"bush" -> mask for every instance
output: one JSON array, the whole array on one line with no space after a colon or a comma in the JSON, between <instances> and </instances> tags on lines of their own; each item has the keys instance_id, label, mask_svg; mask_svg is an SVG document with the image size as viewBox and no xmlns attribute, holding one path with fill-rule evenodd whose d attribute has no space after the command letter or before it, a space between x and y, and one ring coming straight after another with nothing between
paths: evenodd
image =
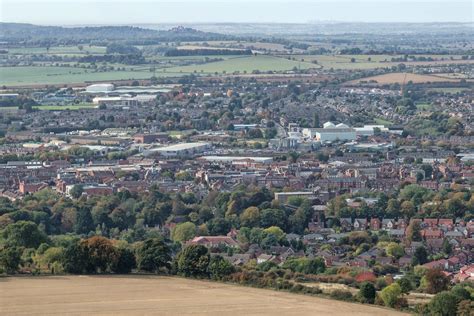
<instances>
[{"instance_id":1,"label":"bush","mask_svg":"<svg viewBox=\"0 0 474 316\"><path fill-rule=\"evenodd\" d=\"M136 259L134 253L130 250L126 248L119 248L118 251L118 257L116 261L112 264L111 268L112 272L117 273L130 273L136 266Z\"/></svg>"},{"instance_id":2,"label":"bush","mask_svg":"<svg viewBox=\"0 0 474 316\"><path fill-rule=\"evenodd\" d=\"M375 305L383 306L385 305L384 302L379 294L376 294L376 296L374 302Z\"/></svg>"},{"instance_id":3,"label":"bush","mask_svg":"<svg viewBox=\"0 0 474 316\"><path fill-rule=\"evenodd\" d=\"M360 285L360 290L358 294L358 298L360 302L365 303L373 303L375 299L376 295L376 291L375 287L372 283L368 282L365 282Z\"/></svg>"},{"instance_id":4,"label":"bush","mask_svg":"<svg viewBox=\"0 0 474 316\"><path fill-rule=\"evenodd\" d=\"M260 271L268 271L272 269L277 267L276 263L270 261L266 261L257 265L257 270Z\"/></svg>"},{"instance_id":5,"label":"bush","mask_svg":"<svg viewBox=\"0 0 474 316\"><path fill-rule=\"evenodd\" d=\"M342 290L336 289L330 293L330 297L338 300L349 301L353 299L353 296L351 292L346 290Z\"/></svg>"},{"instance_id":6,"label":"bush","mask_svg":"<svg viewBox=\"0 0 474 316\"><path fill-rule=\"evenodd\" d=\"M314 274L323 273L325 270L325 266L324 262L322 258L308 259L310 258L290 258L283 263L283 268L288 269L294 272L299 272L305 274Z\"/></svg>"},{"instance_id":7,"label":"bush","mask_svg":"<svg viewBox=\"0 0 474 316\"><path fill-rule=\"evenodd\" d=\"M280 290L288 290L292 288L293 284L290 282L286 280L282 279L278 279L276 282L276 288Z\"/></svg>"},{"instance_id":8,"label":"bush","mask_svg":"<svg viewBox=\"0 0 474 316\"><path fill-rule=\"evenodd\" d=\"M375 285L377 290L380 290L384 288L388 285L387 282L384 277L380 277L376 279Z\"/></svg>"},{"instance_id":9,"label":"bush","mask_svg":"<svg viewBox=\"0 0 474 316\"><path fill-rule=\"evenodd\" d=\"M433 297L429 304L429 310L432 315L447 316L456 315L458 301L455 295L447 291L444 291L439 293Z\"/></svg>"},{"instance_id":10,"label":"bush","mask_svg":"<svg viewBox=\"0 0 474 316\"><path fill-rule=\"evenodd\" d=\"M318 287L305 287L305 293L312 294L320 294L324 292Z\"/></svg>"},{"instance_id":11,"label":"bush","mask_svg":"<svg viewBox=\"0 0 474 316\"><path fill-rule=\"evenodd\" d=\"M406 298L402 297L398 298L394 306L396 309L400 309L407 308L408 306L408 302Z\"/></svg>"},{"instance_id":12,"label":"bush","mask_svg":"<svg viewBox=\"0 0 474 316\"><path fill-rule=\"evenodd\" d=\"M393 283L385 288L381 291L380 296L383 301L385 306L391 307L395 307L397 303L399 298L402 293L400 285L397 283Z\"/></svg>"},{"instance_id":13,"label":"bush","mask_svg":"<svg viewBox=\"0 0 474 316\"><path fill-rule=\"evenodd\" d=\"M300 284L294 284L290 290L291 292L298 293L303 292L303 291L305 288L306 287Z\"/></svg>"},{"instance_id":14,"label":"bush","mask_svg":"<svg viewBox=\"0 0 474 316\"><path fill-rule=\"evenodd\" d=\"M211 257L208 269L211 277L215 279L221 279L228 275L232 274L235 270L231 263L227 260L225 259L221 256L218 255L216 256Z\"/></svg>"},{"instance_id":15,"label":"bush","mask_svg":"<svg viewBox=\"0 0 474 316\"><path fill-rule=\"evenodd\" d=\"M413 288L413 287L410 280L407 278L405 277L398 280L397 279L397 283L400 285L402 292L402 293L406 294L410 292Z\"/></svg>"},{"instance_id":16,"label":"bush","mask_svg":"<svg viewBox=\"0 0 474 316\"><path fill-rule=\"evenodd\" d=\"M460 301L457 307L457 315L460 316L472 316L472 312L474 309L474 301L466 300Z\"/></svg>"}]
</instances>

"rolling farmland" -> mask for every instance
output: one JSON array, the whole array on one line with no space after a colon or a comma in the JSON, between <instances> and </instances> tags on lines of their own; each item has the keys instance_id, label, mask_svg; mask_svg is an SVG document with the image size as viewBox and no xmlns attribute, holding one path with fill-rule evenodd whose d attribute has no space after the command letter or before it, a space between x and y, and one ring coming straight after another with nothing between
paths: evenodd
<instances>
[{"instance_id":1,"label":"rolling farmland","mask_svg":"<svg viewBox=\"0 0 474 316\"><path fill-rule=\"evenodd\" d=\"M3 56L7 57L32 59L27 65L21 64L17 66L6 64L0 67L0 86L4 85L10 87L21 86L75 84L90 82L149 79L154 75L158 77L178 77L192 74L208 76L219 76L235 74L242 75L246 74L275 72L282 73L294 70L320 69L325 70L364 70L395 67L401 63L393 60L405 57L401 55L304 55L296 50L291 54L286 54L284 45L273 43L247 42L239 43L230 41L226 42L217 41L209 43L214 46L206 46L201 42L190 42L184 43L177 48L192 48L239 49L251 47L255 49L267 49L269 54L247 55L176 56L168 57L154 51L163 49L163 45L135 46L143 51L146 57L147 63L138 65L130 65L111 63L101 63L93 64L86 62L76 62L77 58L89 55L101 56L106 54L106 47L90 45L61 46L41 47L10 48ZM473 64L474 60L463 60L461 55L417 55L418 58L433 59L429 61L407 61L403 63L409 66L422 66L454 64ZM60 62L43 62L35 61L36 55L59 58ZM396 81L391 74L387 77L379 78L382 83ZM432 82L441 82L440 79L433 78Z\"/></svg>"},{"instance_id":2,"label":"rolling farmland","mask_svg":"<svg viewBox=\"0 0 474 316\"><path fill-rule=\"evenodd\" d=\"M416 65L421 66L435 65L452 64L467 64L474 63L474 60L461 60L461 56L457 55L418 55L421 57L432 58L432 61L414 61L400 62L390 61L394 58L399 58L404 56L382 55L291 55L297 60L303 59L307 62L317 61L319 65L325 69L349 70L364 69L386 68L399 65L401 63L414 66ZM281 55L286 57L288 55Z\"/></svg>"},{"instance_id":3,"label":"rolling farmland","mask_svg":"<svg viewBox=\"0 0 474 316\"><path fill-rule=\"evenodd\" d=\"M291 70L296 67L296 68L303 69L318 68L318 66L307 62L300 62L272 56L262 55L252 56L230 58L226 60L217 62L213 62L200 65L192 65L180 67L174 67L166 69L166 73L205 73L212 74L216 72L219 73L225 72L230 73L238 71L241 72L246 72L250 73L255 70L262 71L286 71Z\"/></svg>"},{"instance_id":4,"label":"rolling farmland","mask_svg":"<svg viewBox=\"0 0 474 316\"><path fill-rule=\"evenodd\" d=\"M443 77L439 75L427 75L407 73L390 73L376 76L368 77L348 82L348 84L358 84L362 82L373 84L392 84L396 83L401 84L411 81L414 83L442 82L460 82L460 79L455 79L451 78Z\"/></svg>"},{"instance_id":5,"label":"rolling farmland","mask_svg":"<svg viewBox=\"0 0 474 316\"><path fill-rule=\"evenodd\" d=\"M93 72L82 68L64 67L58 67L54 66L50 67L27 66L23 67L0 67L0 85L12 86L42 84L56 84L79 83L90 81L115 80L142 79L147 79L151 77L149 70L134 71L130 70L122 71Z\"/></svg>"}]
</instances>

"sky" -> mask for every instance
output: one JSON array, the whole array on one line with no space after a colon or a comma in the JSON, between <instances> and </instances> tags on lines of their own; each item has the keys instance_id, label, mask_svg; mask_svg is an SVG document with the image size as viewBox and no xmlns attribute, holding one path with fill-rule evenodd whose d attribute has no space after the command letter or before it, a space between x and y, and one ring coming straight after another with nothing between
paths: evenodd
<instances>
[{"instance_id":1,"label":"sky","mask_svg":"<svg viewBox=\"0 0 474 316\"><path fill-rule=\"evenodd\" d=\"M180 23L245 22L278 23L299 23L337 21L352 22L473 22L473 0L309 0L144 0L0 0L0 22L19 22L48 25L81 25L92 24L96 25L113 24Z\"/></svg>"}]
</instances>

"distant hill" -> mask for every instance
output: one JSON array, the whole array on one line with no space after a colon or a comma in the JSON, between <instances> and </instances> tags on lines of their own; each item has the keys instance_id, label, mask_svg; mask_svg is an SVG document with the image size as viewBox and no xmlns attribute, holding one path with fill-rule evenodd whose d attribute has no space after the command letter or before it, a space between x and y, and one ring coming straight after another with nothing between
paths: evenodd
<instances>
[{"instance_id":1,"label":"distant hill","mask_svg":"<svg viewBox=\"0 0 474 316\"><path fill-rule=\"evenodd\" d=\"M82 42L94 40L114 40L137 41L149 40L156 41L200 41L223 40L231 38L231 36L208 32L204 32L190 28L179 27L175 27L167 31L163 30L154 30L145 28L129 26L108 26L86 27L41 26L21 23L0 23L0 41L15 42L42 42L46 41L59 42Z\"/></svg>"}]
</instances>

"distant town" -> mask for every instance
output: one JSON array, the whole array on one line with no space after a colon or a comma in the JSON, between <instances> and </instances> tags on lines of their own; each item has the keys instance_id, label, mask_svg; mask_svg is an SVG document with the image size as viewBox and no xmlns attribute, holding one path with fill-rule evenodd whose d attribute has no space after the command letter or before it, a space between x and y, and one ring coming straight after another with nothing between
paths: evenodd
<instances>
[{"instance_id":1,"label":"distant town","mask_svg":"<svg viewBox=\"0 0 474 316\"><path fill-rule=\"evenodd\" d=\"M62 28L36 27L37 41L26 35L36 26L4 24L7 31L1 39L0 148L0 271L5 274L96 274L144 272L202 278L384 306L422 315L472 315L474 282L474 113L472 36L459 30L459 36L435 35L406 43L399 33L386 33L395 46L387 46L379 35L363 35L350 39L343 33L311 42L294 36L265 38L258 34L251 38L202 32L182 26L165 31L120 27L83 29L68 41Z\"/></svg>"}]
</instances>

